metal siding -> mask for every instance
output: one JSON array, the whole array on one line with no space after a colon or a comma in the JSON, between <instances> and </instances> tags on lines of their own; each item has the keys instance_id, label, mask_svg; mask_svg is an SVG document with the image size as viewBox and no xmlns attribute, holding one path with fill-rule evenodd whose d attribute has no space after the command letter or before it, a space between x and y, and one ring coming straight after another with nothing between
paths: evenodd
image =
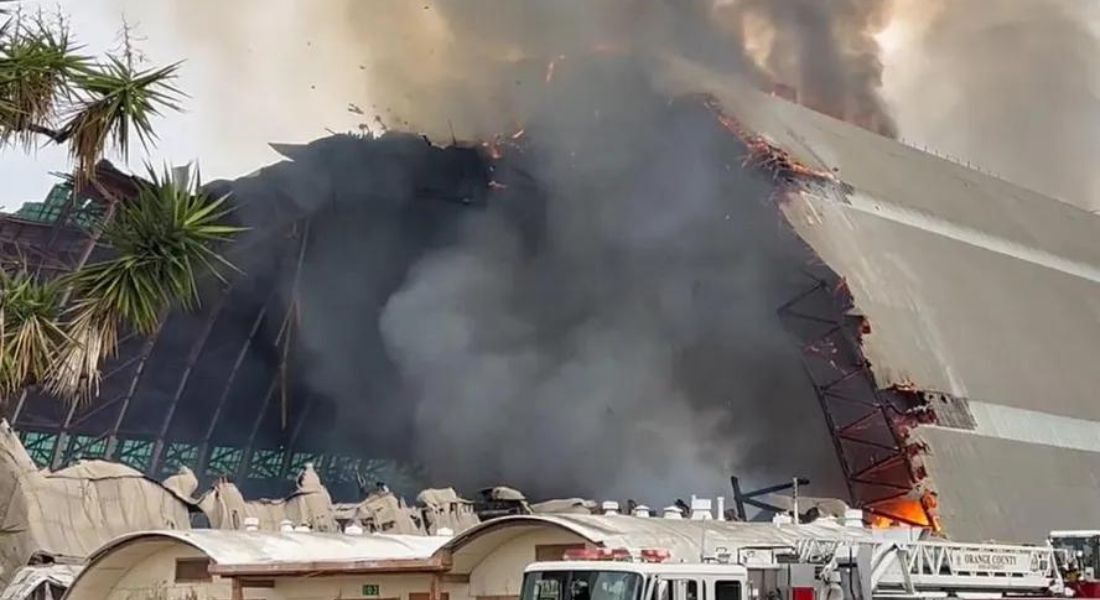
<instances>
[{"instance_id":1,"label":"metal siding","mask_svg":"<svg viewBox=\"0 0 1100 600\"><path fill-rule=\"evenodd\" d=\"M1080 528L1100 522L1100 454L983 436L968 432L941 428L921 428L917 434L933 448L924 461L940 494L940 513L946 530L956 539L1041 543L1051 530Z\"/></svg>"}]
</instances>

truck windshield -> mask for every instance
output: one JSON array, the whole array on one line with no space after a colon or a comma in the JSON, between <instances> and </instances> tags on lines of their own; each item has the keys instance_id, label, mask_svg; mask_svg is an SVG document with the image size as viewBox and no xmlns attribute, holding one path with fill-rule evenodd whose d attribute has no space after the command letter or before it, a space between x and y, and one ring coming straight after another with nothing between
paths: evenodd
<instances>
[{"instance_id":1,"label":"truck windshield","mask_svg":"<svg viewBox=\"0 0 1100 600\"><path fill-rule=\"evenodd\" d=\"M1066 563L1067 579L1074 580L1080 577L1091 579L1096 576L1097 572L1100 568L1100 536L1065 536L1052 538L1051 542L1054 548L1061 550L1065 553L1064 558Z\"/></svg>"},{"instance_id":2,"label":"truck windshield","mask_svg":"<svg viewBox=\"0 0 1100 600\"><path fill-rule=\"evenodd\" d=\"M616 571L580 570L571 571L562 570L558 571L526 572L524 579L521 600L637 600L642 579L640 574Z\"/></svg>"}]
</instances>

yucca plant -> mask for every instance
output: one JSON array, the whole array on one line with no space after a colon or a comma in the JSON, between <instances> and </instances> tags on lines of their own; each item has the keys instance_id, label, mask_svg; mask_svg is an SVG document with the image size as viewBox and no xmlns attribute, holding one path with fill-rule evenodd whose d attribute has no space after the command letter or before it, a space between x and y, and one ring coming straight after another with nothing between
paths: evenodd
<instances>
[{"instance_id":1,"label":"yucca plant","mask_svg":"<svg viewBox=\"0 0 1100 600\"><path fill-rule=\"evenodd\" d=\"M62 295L59 281L45 281L34 277L24 269L11 274L0 270L0 394L6 396L29 384L43 381L51 375L60 348L69 341L59 322L59 315Z\"/></svg>"},{"instance_id":2,"label":"yucca plant","mask_svg":"<svg viewBox=\"0 0 1100 600\"><path fill-rule=\"evenodd\" d=\"M0 140L7 142L13 139L28 147L32 146L36 137L44 135L55 141L62 141L59 134L53 128L58 112L74 100L73 77L90 68L90 59L79 54L71 42L68 29L63 21L52 25L42 14L31 17L16 16L5 22L0 29Z\"/></svg>"},{"instance_id":3,"label":"yucca plant","mask_svg":"<svg viewBox=\"0 0 1100 600\"><path fill-rule=\"evenodd\" d=\"M65 311L66 333L73 343L64 345L47 387L62 398L96 393L99 381L99 364L117 350L120 328L129 328L143 334L155 333L164 312L175 305L193 309L199 300L197 277L208 272L220 278L223 270L233 268L217 251L217 245L229 239L241 229L223 223L227 214L226 197L212 198L203 192L198 177L192 177L189 168L158 174L150 169L150 182L140 185L137 196L119 203L113 218L104 228L103 237L115 251L114 258L87 266L61 279L70 293L70 302Z\"/></svg>"},{"instance_id":4,"label":"yucca plant","mask_svg":"<svg viewBox=\"0 0 1100 600\"><path fill-rule=\"evenodd\" d=\"M18 142L29 149L42 136L57 144L67 144L80 178L94 178L94 167L111 147L126 159L133 139L148 147L156 138L152 120L167 110L179 110L178 99L184 95L172 85L179 68L179 63L160 68L142 69L135 66L134 54L129 42L129 30L125 30L125 48L122 53L97 60L79 53L80 48L73 43L67 23L62 17L48 18L41 13L27 16L17 10L0 21L0 143ZM6 3L0 0L0 12Z\"/></svg>"},{"instance_id":5,"label":"yucca plant","mask_svg":"<svg viewBox=\"0 0 1100 600\"><path fill-rule=\"evenodd\" d=\"M100 160L109 144L115 148L121 156L128 157L131 139L135 137L146 148L157 138L151 120L166 110L179 111L177 99L182 95L170 82L176 77L179 63L158 69L138 70L129 59L110 56L105 63L97 64L78 70L72 80L80 100L71 110L66 123L60 132L60 138L69 143L70 154L81 173L89 174Z\"/></svg>"}]
</instances>

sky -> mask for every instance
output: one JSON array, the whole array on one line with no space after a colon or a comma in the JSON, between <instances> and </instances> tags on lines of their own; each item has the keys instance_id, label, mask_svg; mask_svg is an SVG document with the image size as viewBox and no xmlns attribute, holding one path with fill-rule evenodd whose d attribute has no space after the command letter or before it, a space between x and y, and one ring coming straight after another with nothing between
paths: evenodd
<instances>
[{"instance_id":1,"label":"sky","mask_svg":"<svg viewBox=\"0 0 1100 600\"><path fill-rule=\"evenodd\" d=\"M227 65L221 52L207 44L201 32L214 31L225 24L196 22L186 3L173 0L24 0L24 6L59 7L70 16L73 33L90 54L120 48L124 23L129 23L138 41L139 49L152 67L183 61L177 86L186 93L183 113L169 113L154 124L161 140L149 153L133 152L128 162L109 156L115 162L141 172L147 163L155 167L197 163L205 181L242 176L279 159L268 142L304 142L323 136L329 131L347 131L355 128L361 118L348 112L348 103L365 101L361 92L350 87L342 90L326 89L325 84L342 78L320 77L312 84L307 75L327 69L355 69L346 55L332 56L335 51L311 40L289 35L288 11L278 5L296 4L298 0L270 0L273 7L266 21L254 21L243 25L245 65ZM20 148L0 148L0 208L11 211L26 201L40 201L55 181L50 172L70 170L65 150L50 144L28 155ZM280 47L294 59L269 52L272 47ZM240 76L243 85L222 85ZM266 48L263 60L254 47ZM294 70L294 77L283 70Z\"/></svg>"},{"instance_id":2,"label":"sky","mask_svg":"<svg viewBox=\"0 0 1100 600\"><path fill-rule=\"evenodd\" d=\"M351 131L367 118L348 111L351 104L370 110L369 83L361 73L362 49L342 46L350 42L318 33L333 22L322 1L264 0L265 11L249 10L249 18L232 18L249 0L24 0L24 5L60 9L70 16L73 31L90 54L120 48L122 24L129 23L150 66L183 61L177 86L187 93L184 112L167 114L155 124L161 140L150 153L134 152L128 162L109 157L132 170L197 162L205 180L240 177L280 158L269 147L270 142L305 142L335 131ZM982 144L987 130L967 131L968 123L937 120L929 101L958 87L954 82L937 90L925 84L929 72L924 50L914 41L913 30L897 19L883 36L884 97L899 126L901 137L913 146L933 148L991 170L1009 179L1090 209L1100 208L1100 176L1093 175L1078 151L1053 136L1034 145L1028 154ZM0 208L11 211L26 201L40 201L55 180L49 173L70 169L63 148L45 146L29 155L18 148L0 148ZM1070 191L1085 197L1075 198L1047 183L1060 179L1054 168L1076 162L1097 185ZM1079 13L1094 31L1100 29L1100 8L1083 9ZM917 14L930 0L894 0ZM1065 149L1066 160L1046 156L1039 146ZM1100 129L1100 113L1082 126ZM1000 122L985 123L996 130ZM1004 0L1035 3L1040 0ZM1047 128L1040 122L1040 135ZM1100 90L1100 81L1090 82Z\"/></svg>"}]
</instances>

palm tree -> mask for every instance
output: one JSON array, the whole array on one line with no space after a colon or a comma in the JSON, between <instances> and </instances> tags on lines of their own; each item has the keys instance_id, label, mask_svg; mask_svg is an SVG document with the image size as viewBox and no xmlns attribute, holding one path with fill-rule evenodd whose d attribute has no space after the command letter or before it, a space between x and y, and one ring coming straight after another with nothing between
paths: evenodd
<instances>
[{"instance_id":1,"label":"palm tree","mask_svg":"<svg viewBox=\"0 0 1100 600\"><path fill-rule=\"evenodd\" d=\"M171 306L194 307L198 301L197 279L228 265L215 249L239 230L223 224L226 198L212 198L203 193L199 179L187 169L159 174L150 170L148 181L138 183L135 197L119 198L97 182L97 166L109 148L126 157L134 137L146 148L157 139L151 121L164 110L177 110L181 93L172 86L179 65L147 70L136 69L128 41L124 55L98 60L79 54L64 20L0 9L8 17L0 26L0 144L32 149L38 140L67 145L74 164L75 195L91 186L108 200L106 215L91 241L105 240L113 250L107 260L86 266L87 252L73 272L48 281L25 270L0 274L0 394L4 397L36 383L58 396L72 400L97 392L101 362L116 353L120 329L150 334Z\"/></svg>"}]
</instances>

